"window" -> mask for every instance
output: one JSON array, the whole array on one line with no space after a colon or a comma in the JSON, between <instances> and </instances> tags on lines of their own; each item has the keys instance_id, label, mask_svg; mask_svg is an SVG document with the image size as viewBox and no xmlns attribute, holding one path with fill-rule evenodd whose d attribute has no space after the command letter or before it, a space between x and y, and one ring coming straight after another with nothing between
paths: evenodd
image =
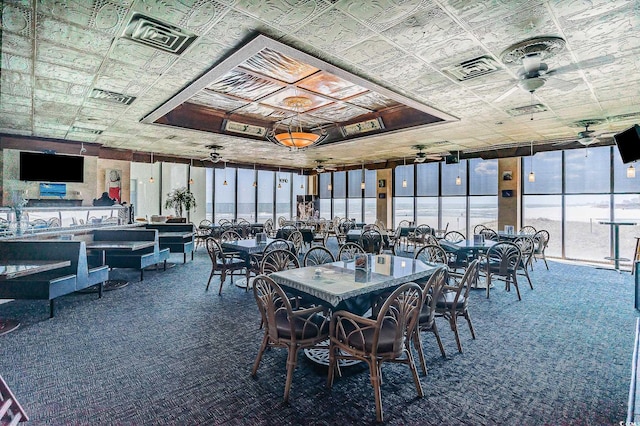
<instances>
[{"instance_id":1,"label":"window","mask_svg":"<svg viewBox=\"0 0 640 426\"><path fill-rule=\"evenodd\" d=\"M291 190L291 184L292 178L291 173L285 173L277 172L276 191L276 217L282 216L289 219L297 215L297 212L292 215Z\"/></svg>"},{"instance_id":2,"label":"window","mask_svg":"<svg viewBox=\"0 0 640 426\"><path fill-rule=\"evenodd\" d=\"M466 172L466 168L467 160L460 160L459 164L446 164L442 163L442 174L441 178L442 196L453 196L466 195L466 183L467 179ZM460 185L456 184L458 176L460 179Z\"/></svg>"},{"instance_id":3,"label":"window","mask_svg":"<svg viewBox=\"0 0 640 426\"><path fill-rule=\"evenodd\" d=\"M274 208L275 201L274 197L275 173L270 171L258 171L258 179L257 183L258 185L257 189L258 205L258 222L263 222L268 219L274 220Z\"/></svg>"},{"instance_id":4,"label":"window","mask_svg":"<svg viewBox=\"0 0 640 426\"><path fill-rule=\"evenodd\" d=\"M214 210L214 216L216 222L223 218L231 220L235 218L235 213L236 201L235 197L236 191L236 168L215 169L215 186L214 199L215 203Z\"/></svg>"},{"instance_id":5,"label":"window","mask_svg":"<svg viewBox=\"0 0 640 426\"><path fill-rule=\"evenodd\" d=\"M566 193L606 193L610 191L610 159L611 147L599 147L601 148L579 149L565 151L565 177Z\"/></svg>"},{"instance_id":6,"label":"window","mask_svg":"<svg viewBox=\"0 0 640 426\"><path fill-rule=\"evenodd\" d=\"M245 219L251 222L255 222L256 218L255 205L256 189L253 185L256 172L251 169L238 169L237 180L237 219Z\"/></svg>"}]
</instances>

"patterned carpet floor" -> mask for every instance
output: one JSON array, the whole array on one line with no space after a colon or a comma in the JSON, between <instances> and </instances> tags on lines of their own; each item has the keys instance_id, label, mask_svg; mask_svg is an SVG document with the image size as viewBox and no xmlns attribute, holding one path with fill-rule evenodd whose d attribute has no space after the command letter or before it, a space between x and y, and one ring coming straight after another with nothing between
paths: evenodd
<instances>
[{"instance_id":1,"label":"patterned carpet floor","mask_svg":"<svg viewBox=\"0 0 640 426\"><path fill-rule=\"evenodd\" d=\"M141 283L136 271L114 270L112 276L132 279L131 285L106 293L100 301L95 294L75 294L59 299L56 317L49 320L47 301L14 301L0 305L0 317L20 319L19 329L0 337L0 372L30 416L30 425L326 425L375 424L375 405L367 369L361 365L349 368L330 390L325 387L326 370L301 356L294 376L290 404L283 403L286 351L276 349L266 352L255 380L249 374L262 337L259 315L252 293L226 282L221 297L216 293L218 281L205 293L211 263L204 250L197 251L194 261L163 271L149 271ZM633 308L633 277L628 274L550 261L550 272L539 261L531 275L535 290L521 283L522 301L498 284L488 300L482 290L472 291L470 306L478 339L472 340L465 322L460 325L464 353L459 354L447 322L438 322L448 356L442 359L432 334L422 336L429 372L420 378L426 395L418 399L408 368L401 365L383 365L382 397L386 425L613 425L625 420L636 314Z\"/></svg>"}]
</instances>

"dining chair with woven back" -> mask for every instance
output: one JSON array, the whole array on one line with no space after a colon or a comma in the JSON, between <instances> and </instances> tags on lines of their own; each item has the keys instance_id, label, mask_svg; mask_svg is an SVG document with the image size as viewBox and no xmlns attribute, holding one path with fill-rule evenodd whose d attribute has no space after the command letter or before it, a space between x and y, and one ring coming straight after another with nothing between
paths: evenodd
<instances>
[{"instance_id":1,"label":"dining chair with woven back","mask_svg":"<svg viewBox=\"0 0 640 426\"><path fill-rule=\"evenodd\" d=\"M485 240L495 241L499 241L499 234L494 230L490 228L485 228L480 231L480 235L482 235L483 236Z\"/></svg>"},{"instance_id":2,"label":"dining chair with woven back","mask_svg":"<svg viewBox=\"0 0 640 426\"><path fill-rule=\"evenodd\" d=\"M303 266L315 266L328 263L331 263L335 261L335 258L330 250L323 246L315 246L307 251L303 259Z\"/></svg>"},{"instance_id":3,"label":"dining chair with woven back","mask_svg":"<svg viewBox=\"0 0 640 426\"><path fill-rule=\"evenodd\" d=\"M527 226L523 226L519 231L519 234L529 235L531 236L535 235L537 231L535 227L528 225Z\"/></svg>"},{"instance_id":4,"label":"dining chair with woven back","mask_svg":"<svg viewBox=\"0 0 640 426\"><path fill-rule=\"evenodd\" d=\"M405 283L392 292L377 311L378 315L373 319L342 310L332 313L330 331L329 364L327 387L331 388L336 371L340 375L339 364L340 360L358 360L366 362L369 366L370 380L373 387L377 422L383 422L382 396L381 391L382 371L381 367L384 362L402 363L409 366L419 398L424 395L418 375L410 345L416 328L423 302L422 289L416 283Z\"/></svg>"},{"instance_id":5,"label":"dining chair with woven back","mask_svg":"<svg viewBox=\"0 0 640 426\"><path fill-rule=\"evenodd\" d=\"M547 270L549 270L549 268L546 257L545 251L548 245L550 237L550 233L546 230L539 230L534 234L533 238L535 246L533 259L535 262L539 258L543 259ZM530 266L533 268L533 261Z\"/></svg>"},{"instance_id":6,"label":"dining chair with woven back","mask_svg":"<svg viewBox=\"0 0 640 426\"><path fill-rule=\"evenodd\" d=\"M532 261L535 248L535 245L532 237L528 235L523 235L515 238L513 241L520 249L521 253L521 260L516 271L516 274L524 276L527 279L531 289L533 289L532 282L528 270L530 266Z\"/></svg>"},{"instance_id":7,"label":"dining chair with woven back","mask_svg":"<svg viewBox=\"0 0 640 426\"><path fill-rule=\"evenodd\" d=\"M298 230L294 230L296 231L293 231L288 235L287 240L292 242L295 254L299 254L302 252L304 245L304 241L302 233Z\"/></svg>"},{"instance_id":8,"label":"dining chair with woven back","mask_svg":"<svg viewBox=\"0 0 640 426\"><path fill-rule=\"evenodd\" d=\"M268 275L274 272L276 272L300 267L297 255L291 251L286 249L276 249L265 253L261 261L260 272L263 275Z\"/></svg>"},{"instance_id":9,"label":"dining chair with woven back","mask_svg":"<svg viewBox=\"0 0 640 426\"><path fill-rule=\"evenodd\" d=\"M425 224L421 224L416 227L414 231L409 233L407 237L407 242L408 246L413 246L416 251L417 247L426 244L427 236L432 236L432 230L430 226Z\"/></svg>"},{"instance_id":10,"label":"dining chair with woven back","mask_svg":"<svg viewBox=\"0 0 640 426\"><path fill-rule=\"evenodd\" d=\"M338 253L337 260L344 261L354 260L356 254L364 254L365 252L363 248L359 244L355 243L346 243L341 246Z\"/></svg>"},{"instance_id":11,"label":"dining chair with woven back","mask_svg":"<svg viewBox=\"0 0 640 426\"><path fill-rule=\"evenodd\" d=\"M420 364L424 375L428 374L422 346L421 337L422 332L430 332L434 335L442 356L446 358L446 353L435 321L437 308L437 303L441 296L442 290L448 279L448 268L443 265L434 271L422 287L423 302L416 329L412 339L419 356Z\"/></svg>"},{"instance_id":12,"label":"dining chair with woven back","mask_svg":"<svg viewBox=\"0 0 640 426\"><path fill-rule=\"evenodd\" d=\"M382 250L383 246L383 240L382 236L380 232L374 229L368 229L370 230L363 231L360 236L359 243L366 253L376 254L380 254Z\"/></svg>"},{"instance_id":13,"label":"dining chair with woven back","mask_svg":"<svg viewBox=\"0 0 640 426\"><path fill-rule=\"evenodd\" d=\"M481 266L479 270L481 276L484 276L486 281L486 297L489 298L492 281L497 279L505 282L505 290L510 292L512 283L515 288L519 302L521 299L517 278L517 271L521 262L521 252L519 246L510 241L500 241L489 248L481 262Z\"/></svg>"},{"instance_id":14,"label":"dining chair with woven back","mask_svg":"<svg viewBox=\"0 0 640 426\"><path fill-rule=\"evenodd\" d=\"M459 353L463 353L459 331L458 318L463 317L467 322L472 338L476 340L476 337L468 307L469 301L469 293L472 286L476 279L478 271L479 263L479 259L474 259L467 267L464 274L461 279L451 279L443 285L441 294L436 303L436 317L440 317L449 321L450 327L454 334Z\"/></svg>"},{"instance_id":15,"label":"dining chair with woven back","mask_svg":"<svg viewBox=\"0 0 640 426\"><path fill-rule=\"evenodd\" d=\"M254 363L251 375L256 377L261 360L267 348L279 347L287 349L286 375L283 401L288 402L294 373L297 363L299 349L317 347L328 338L329 326L329 319L323 307L317 306L311 308L295 309L291 304L289 297L280 286L267 276L259 275L253 280L253 293L261 315L264 333L261 345ZM271 378L276 376L273 372L267 375Z\"/></svg>"},{"instance_id":16,"label":"dining chair with woven back","mask_svg":"<svg viewBox=\"0 0 640 426\"><path fill-rule=\"evenodd\" d=\"M214 275L220 275L220 280L219 295L221 295L223 285L227 275L231 276L231 282L233 282L233 277L237 271L245 270L246 275L246 262L242 259L225 253L216 239L212 237L207 237L205 241L205 245L211 261L211 271L207 282L206 291L208 291L211 281Z\"/></svg>"}]
</instances>

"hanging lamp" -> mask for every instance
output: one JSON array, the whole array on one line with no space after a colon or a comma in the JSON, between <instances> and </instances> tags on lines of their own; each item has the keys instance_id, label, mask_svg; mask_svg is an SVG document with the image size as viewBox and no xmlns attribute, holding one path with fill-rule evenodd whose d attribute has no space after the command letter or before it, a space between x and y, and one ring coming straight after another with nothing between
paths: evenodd
<instances>
[{"instance_id":1,"label":"hanging lamp","mask_svg":"<svg viewBox=\"0 0 640 426\"><path fill-rule=\"evenodd\" d=\"M528 181L533 183L534 181L535 183L535 174L533 171L532 163L533 161L533 141L531 141L531 146L530 165L530 172L528 176Z\"/></svg>"},{"instance_id":2,"label":"hanging lamp","mask_svg":"<svg viewBox=\"0 0 640 426\"><path fill-rule=\"evenodd\" d=\"M153 156L153 152L151 152L151 175L149 179L150 184L151 183L154 183L153 170L153 163L154 165Z\"/></svg>"}]
</instances>

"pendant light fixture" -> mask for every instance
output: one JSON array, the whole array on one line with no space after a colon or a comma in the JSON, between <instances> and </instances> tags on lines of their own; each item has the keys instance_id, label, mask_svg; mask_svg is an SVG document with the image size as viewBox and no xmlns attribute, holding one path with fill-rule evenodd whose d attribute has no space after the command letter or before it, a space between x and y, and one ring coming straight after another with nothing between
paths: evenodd
<instances>
[{"instance_id":1,"label":"pendant light fixture","mask_svg":"<svg viewBox=\"0 0 640 426\"><path fill-rule=\"evenodd\" d=\"M332 191L331 175L330 173L329 176L329 182L327 186L328 191Z\"/></svg>"},{"instance_id":2,"label":"pendant light fixture","mask_svg":"<svg viewBox=\"0 0 640 426\"><path fill-rule=\"evenodd\" d=\"M226 172L227 168L227 163L225 160L224 165L224 177L223 186L227 186L228 185Z\"/></svg>"},{"instance_id":3,"label":"pendant light fixture","mask_svg":"<svg viewBox=\"0 0 640 426\"><path fill-rule=\"evenodd\" d=\"M461 185L460 168L460 151L457 152L458 166L458 174L456 178L455 183L458 187L459 186Z\"/></svg>"},{"instance_id":4,"label":"pendant light fixture","mask_svg":"<svg viewBox=\"0 0 640 426\"><path fill-rule=\"evenodd\" d=\"M365 183L365 172L364 161L362 164L362 168L361 185L361 190L364 190L366 186Z\"/></svg>"},{"instance_id":5,"label":"pendant light fixture","mask_svg":"<svg viewBox=\"0 0 640 426\"><path fill-rule=\"evenodd\" d=\"M531 146L530 165L530 172L528 176L528 181L532 183L535 182L535 175L533 171L532 165L533 159L533 141L531 141Z\"/></svg>"},{"instance_id":6,"label":"pendant light fixture","mask_svg":"<svg viewBox=\"0 0 640 426\"><path fill-rule=\"evenodd\" d=\"M279 166L278 173L278 184L277 189L281 189L282 188L281 181L280 172L281 170Z\"/></svg>"},{"instance_id":7,"label":"pendant light fixture","mask_svg":"<svg viewBox=\"0 0 640 426\"><path fill-rule=\"evenodd\" d=\"M403 170L403 175L402 186L403 188L407 188L406 171L406 158L403 158L404 165Z\"/></svg>"},{"instance_id":8,"label":"pendant light fixture","mask_svg":"<svg viewBox=\"0 0 640 426\"><path fill-rule=\"evenodd\" d=\"M301 182L300 189L305 189L304 182L304 171L302 168L300 174L303 179L301 179Z\"/></svg>"},{"instance_id":9,"label":"pendant light fixture","mask_svg":"<svg viewBox=\"0 0 640 426\"><path fill-rule=\"evenodd\" d=\"M190 177L188 183L189 185L193 185L194 184L194 180L191 176L193 165L193 159L190 159L190 164L189 175Z\"/></svg>"},{"instance_id":10,"label":"pendant light fixture","mask_svg":"<svg viewBox=\"0 0 640 426\"><path fill-rule=\"evenodd\" d=\"M627 178L635 178L636 176L636 172L634 167L631 163L627 169L627 170L626 174Z\"/></svg>"},{"instance_id":11,"label":"pendant light fixture","mask_svg":"<svg viewBox=\"0 0 640 426\"><path fill-rule=\"evenodd\" d=\"M153 170L153 163L154 165L153 156L153 152L151 152L151 175L149 179L150 184L151 183L154 183Z\"/></svg>"},{"instance_id":12,"label":"pendant light fixture","mask_svg":"<svg viewBox=\"0 0 640 426\"><path fill-rule=\"evenodd\" d=\"M253 185L251 186L256 187L257 187L256 170L256 166L254 162L254 168L253 166L254 174L254 178Z\"/></svg>"}]
</instances>

